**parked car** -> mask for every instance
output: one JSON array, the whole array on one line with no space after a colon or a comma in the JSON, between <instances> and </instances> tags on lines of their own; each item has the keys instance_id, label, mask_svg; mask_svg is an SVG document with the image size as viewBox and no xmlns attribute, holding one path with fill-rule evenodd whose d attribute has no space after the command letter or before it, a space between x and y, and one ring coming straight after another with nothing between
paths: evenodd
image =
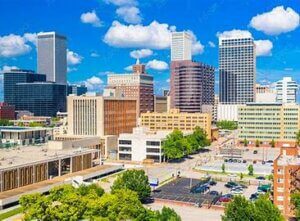
<instances>
[{"instance_id":1,"label":"parked car","mask_svg":"<svg viewBox=\"0 0 300 221\"><path fill-rule=\"evenodd\" d=\"M239 188L235 188L237 189L233 189L232 188L231 193L235 195L242 194L243 194L243 189Z\"/></svg>"},{"instance_id":2,"label":"parked car","mask_svg":"<svg viewBox=\"0 0 300 221\"><path fill-rule=\"evenodd\" d=\"M210 190L209 195L218 196L220 194L216 191L211 191Z\"/></svg>"},{"instance_id":3,"label":"parked car","mask_svg":"<svg viewBox=\"0 0 300 221\"><path fill-rule=\"evenodd\" d=\"M259 194L258 193L254 193L253 195L252 193L249 199L252 201L256 200L257 198L258 200Z\"/></svg>"},{"instance_id":4,"label":"parked car","mask_svg":"<svg viewBox=\"0 0 300 221\"><path fill-rule=\"evenodd\" d=\"M269 184L265 184L267 185L262 185L257 188L259 190L264 191L262 192L267 192L271 190L271 185Z\"/></svg>"},{"instance_id":5,"label":"parked car","mask_svg":"<svg viewBox=\"0 0 300 221\"><path fill-rule=\"evenodd\" d=\"M218 201L223 203L227 203L231 201L231 198L226 197L222 196L223 197L220 197Z\"/></svg>"},{"instance_id":6,"label":"parked car","mask_svg":"<svg viewBox=\"0 0 300 221\"><path fill-rule=\"evenodd\" d=\"M233 159L229 159L228 162L231 163L233 162Z\"/></svg>"},{"instance_id":7,"label":"parked car","mask_svg":"<svg viewBox=\"0 0 300 221\"><path fill-rule=\"evenodd\" d=\"M237 183L230 181L231 182L227 182L224 186L228 188L232 188L238 185Z\"/></svg>"},{"instance_id":8,"label":"parked car","mask_svg":"<svg viewBox=\"0 0 300 221\"><path fill-rule=\"evenodd\" d=\"M259 151L255 150L254 149L253 154L257 154L258 152Z\"/></svg>"},{"instance_id":9,"label":"parked car","mask_svg":"<svg viewBox=\"0 0 300 221\"><path fill-rule=\"evenodd\" d=\"M235 159L234 158L233 163L237 163L238 161L239 160Z\"/></svg>"},{"instance_id":10,"label":"parked car","mask_svg":"<svg viewBox=\"0 0 300 221\"><path fill-rule=\"evenodd\" d=\"M243 160L243 163L247 163L247 161L245 160Z\"/></svg>"},{"instance_id":11,"label":"parked car","mask_svg":"<svg viewBox=\"0 0 300 221\"><path fill-rule=\"evenodd\" d=\"M243 162L241 160L237 160L238 164L239 163Z\"/></svg>"},{"instance_id":12,"label":"parked car","mask_svg":"<svg viewBox=\"0 0 300 221\"><path fill-rule=\"evenodd\" d=\"M271 164L275 161L271 160L268 160L267 163L271 163Z\"/></svg>"},{"instance_id":13,"label":"parked car","mask_svg":"<svg viewBox=\"0 0 300 221\"><path fill-rule=\"evenodd\" d=\"M225 161L227 164L228 160L229 159L224 159L224 163Z\"/></svg>"},{"instance_id":14,"label":"parked car","mask_svg":"<svg viewBox=\"0 0 300 221\"><path fill-rule=\"evenodd\" d=\"M258 162L255 160L254 159L253 164L256 164Z\"/></svg>"},{"instance_id":15,"label":"parked car","mask_svg":"<svg viewBox=\"0 0 300 221\"><path fill-rule=\"evenodd\" d=\"M261 176L257 176L259 177L256 177L256 179L261 180L265 180L265 177Z\"/></svg>"},{"instance_id":16,"label":"parked car","mask_svg":"<svg viewBox=\"0 0 300 221\"><path fill-rule=\"evenodd\" d=\"M209 185L213 186L217 184L217 182L212 180L210 182L209 180Z\"/></svg>"}]
</instances>

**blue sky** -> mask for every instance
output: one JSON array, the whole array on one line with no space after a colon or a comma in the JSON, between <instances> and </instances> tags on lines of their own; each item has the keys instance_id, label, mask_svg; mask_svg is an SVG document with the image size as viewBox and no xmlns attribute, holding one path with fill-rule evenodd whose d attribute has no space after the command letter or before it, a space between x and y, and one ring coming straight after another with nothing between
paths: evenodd
<instances>
[{"instance_id":1,"label":"blue sky","mask_svg":"<svg viewBox=\"0 0 300 221\"><path fill-rule=\"evenodd\" d=\"M218 35L226 34L230 35L251 34L257 42L259 53L257 60L257 81L269 84L285 76L292 76L299 84L300 80L300 33L299 22L300 0L62 0L0 0L0 8L10 10L2 10L0 16L0 70L6 70L12 67L36 70L36 54L35 41L36 33L47 31L56 31L68 37L68 81L72 83L86 82L90 90L98 91L106 84L106 73L111 72L121 73L126 72L125 68L134 63L136 57L141 57L141 61L147 65L149 74L154 75L156 92L160 93L163 88L168 88L170 51L169 46L169 34L176 29L177 31L188 30L194 34L194 59L214 66L218 69ZM218 86L218 77L216 71L216 86Z\"/></svg>"}]
</instances>

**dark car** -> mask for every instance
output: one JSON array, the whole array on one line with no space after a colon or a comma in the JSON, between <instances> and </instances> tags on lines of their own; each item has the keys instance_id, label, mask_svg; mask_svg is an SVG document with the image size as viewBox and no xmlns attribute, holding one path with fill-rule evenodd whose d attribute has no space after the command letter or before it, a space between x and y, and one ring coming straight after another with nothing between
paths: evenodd
<instances>
[{"instance_id":1,"label":"dark car","mask_svg":"<svg viewBox=\"0 0 300 221\"><path fill-rule=\"evenodd\" d=\"M217 184L217 182L212 180L209 182L209 185L213 186Z\"/></svg>"},{"instance_id":2,"label":"dark car","mask_svg":"<svg viewBox=\"0 0 300 221\"><path fill-rule=\"evenodd\" d=\"M273 161L274 160L268 160L267 163L271 163L272 165Z\"/></svg>"},{"instance_id":3,"label":"dark car","mask_svg":"<svg viewBox=\"0 0 300 221\"><path fill-rule=\"evenodd\" d=\"M253 193L255 194L251 194L250 199L251 200L253 201L254 200L258 199L259 195L258 193Z\"/></svg>"},{"instance_id":4,"label":"dark car","mask_svg":"<svg viewBox=\"0 0 300 221\"><path fill-rule=\"evenodd\" d=\"M228 159L224 159L224 162L228 162Z\"/></svg>"},{"instance_id":5,"label":"dark car","mask_svg":"<svg viewBox=\"0 0 300 221\"><path fill-rule=\"evenodd\" d=\"M218 196L220 194L216 191L211 191L210 190L209 195Z\"/></svg>"},{"instance_id":6,"label":"dark car","mask_svg":"<svg viewBox=\"0 0 300 221\"><path fill-rule=\"evenodd\" d=\"M228 162L231 163L233 162L233 159L229 159Z\"/></svg>"},{"instance_id":7,"label":"dark car","mask_svg":"<svg viewBox=\"0 0 300 221\"><path fill-rule=\"evenodd\" d=\"M265 177L261 176L257 176L259 177L256 177L256 179L261 180L265 180Z\"/></svg>"},{"instance_id":8,"label":"dark car","mask_svg":"<svg viewBox=\"0 0 300 221\"><path fill-rule=\"evenodd\" d=\"M263 166L265 164L267 163L264 161L262 161Z\"/></svg>"},{"instance_id":9,"label":"dark car","mask_svg":"<svg viewBox=\"0 0 300 221\"><path fill-rule=\"evenodd\" d=\"M224 186L228 188L232 188L238 185L237 183L231 181L227 183L224 185Z\"/></svg>"},{"instance_id":10,"label":"dark car","mask_svg":"<svg viewBox=\"0 0 300 221\"><path fill-rule=\"evenodd\" d=\"M243 163L247 163L247 161L245 160L243 160Z\"/></svg>"},{"instance_id":11,"label":"dark car","mask_svg":"<svg viewBox=\"0 0 300 221\"><path fill-rule=\"evenodd\" d=\"M258 152L259 151L255 150L254 149L253 154L257 154Z\"/></svg>"}]
</instances>

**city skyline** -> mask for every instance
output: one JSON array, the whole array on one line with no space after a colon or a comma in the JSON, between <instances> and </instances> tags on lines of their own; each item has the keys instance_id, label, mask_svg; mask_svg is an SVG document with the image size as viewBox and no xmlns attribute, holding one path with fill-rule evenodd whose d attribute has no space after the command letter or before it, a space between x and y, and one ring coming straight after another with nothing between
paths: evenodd
<instances>
[{"instance_id":1,"label":"city skyline","mask_svg":"<svg viewBox=\"0 0 300 221\"><path fill-rule=\"evenodd\" d=\"M78 1L70 5L68 1L61 2L55 1L42 1L38 3L32 0L27 5L34 6L24 12L25 3L16 0L12 1L1 1L0 5L14 8L15 13L11 14L7 11L3 11L2 17L7 19L0 19L0 24L2 28L0 32L0 67L1 71L14 67L37 70L36 55L36 33L54 31L67 37L68 41L68 83L86 83L90 91L99 91L105 87L107 72L119 73L130 72L127 67L135 63L135 58L141 58L141 62L146 64L149 74L154 75L155 92L159 94L169 86L170 70L170 34L176 27L176 31L190 31L193 39L192 47L193 59L214 66L216 70L216 90L218 94L218 36L227 35L243 35L252 36L256 42L257 52L257 83L268 84L278 80L285 76L290 76L299 83L300 62L296 61L300 54L300 48L296 42L300 35L299 26L299 15L300 7L296 0L292 1L285 1L259 2L252 0L240 2L236 0L218 1L179 1L156 0L144 2L134 0L126 1L114 0L92 1L88 2ZM162 11L166 11L169 13L160 13L156 6L158 3ZM266 22L270 16L275 22ZM9 23L4 21L9 19ZM181 16L177 16L179 12Z\"/></svg>"}]
</instances>

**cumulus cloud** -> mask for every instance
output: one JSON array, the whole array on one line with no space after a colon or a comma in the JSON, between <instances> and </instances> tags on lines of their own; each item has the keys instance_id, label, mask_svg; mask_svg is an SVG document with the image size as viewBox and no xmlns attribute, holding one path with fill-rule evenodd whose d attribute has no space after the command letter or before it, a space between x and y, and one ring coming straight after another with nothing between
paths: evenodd
<instances>
[{"instance_id":1,"label":"cumulus cloud","mask_svg":"<svg viewBox=\"0 0 300 221\"><path fill-rule=\"evenodd\" d=\"M83 57L76 53L72 51L68 50L67 51L67 61L68 65L75 65L80 64L83 58Z\"/></svg>"},{"instance_id":2,"label":"cumulus cloud","mask_svg":"<svg viewBox=\"0 0 300 221\"><path fill-rule=\"evenodd\" d=\"M220 32L217 33L217 37L222 38L248 38L252 37L252 35L249 31L245 30L234 29L230 31L225 31L220 33Z\"/></svg>"},{"instance_id":3,"label":"cumulus cloud","mask_svg":"<svg viewBox=\"0 0 300 221\"><path fill-rule=\"evenodd\" d=\"M99 57L99 54L97 52L93 52L89 55L92 57Z\"/></svg>"},{"instance_id":4,"label":"cumulus cloud","mask_svg":"<svg viewBox=\"0 0 300 221\"><path fill-rule=\"evenodd\" d=\"M278 35L282 33L286 33L295 30L300 24L300 18L299 14L292 9L293 8L287 7L286 10L283 6L279 6L274 8L270 11L262 14L259 14L252 18L250 22L250 26L259 31L261 31L269 35Z\"/></svg>"},{"instance_id":5,"label":"cumulus cloud","mask_svg":"<svg viewBox=\"0 0 300 221\"><path fill-rule=\"evenodd\" d=\"M192 39L192 55L202 54L204 51L204 44L203 46L199 40L198 41L196 35L190 30L186 31L191 35Z\"/></svg>"},{"instance_id":6,"label":"cumulus cloud","mask_svg":"<svg viewBox=\"0 0 300 221\"><path fill-rule=\"evenodd\" d=\"M272 53L273 43L269 40L258 40L254 41L254 42L256 46L256 56L268 56L272 55Z\"/></svg>"},{"instance_id":7,"label":"cumulus cloud","mask_svg":"<svg viewBox=\"0 0 300 221\"><path fill-rule=\"evenodd\" d=\"M141 22L142 20L140 13L140 9L134 6L122 6L116 10L116 14L126 22L128 23L137 24Z\"/></svg>"},{"instance_id":8,"label":"cumulus cloud","mask_svg":"<svg viewBox=\"0 0 300 221\"><path fill-rule=\"evenodd\" d=\"M92 12L88 12L81 14L81 17L80 18L82 23L90 24L94 26L95 27L101 27L102 25L102 23L96 13L94 9Z\"/></svg>"},{"instance_id":9,"label":"cumulus cloud","mask_svg":"<svg viewBox=\"0 0 300 221\"><path fill-rule=\"evenodd\" d=\"M137 1L135 0L103 0L108 4L113 4L117 6L132 5L137 5Z\"/></svg>"},{"instance_id":10,"label":"cumulus cloud","mask_svg":"<svg viewBox=\"0 0 300 221\"><path fill-rule=\"evenodd\" d=\"M23 55L31 51L31 46L27 44L27 42L25 38L24 37L17 35L11 34L6 36L0 37L0 57L6 57L6 58Z\"/></svg>"},{"instance_id":11,"label":"cumulus cloud","mask_svg":"<svg viewBox=\"0 0 300 221\"><path fill-rule=\"evenodd\" d=\"M169 67L167 63L166 62L154 59L155 60L152 60L148 62L147 61L146 68L155 70L162 71L167 70Z\"/></svg>"},{"instance_id":12,"label":"cumulus cloud","mask_svg":"<svg viewBox=\"0 0 300 221\"><path fill-rule=\"evenodd\" d=\"M25 33L23 37L25 40L26 41L33 43L35 45L37 45L37 33Z\"/></svg>"},{"instance_id":13,"label":"cumulus cloud","mask_svg":"<svg viewBox=\"0 0 300 221\"><path fill-rule=\"evenodd\" d=\"M103 80L102 82L101 78L94 76L92 76L92 77L88 79L85 81L84 82L89 91L95 91L100 89L103 84Z\"/></svg>"},{"instance_id":14,"label":"cumulus cloud","mask_svg":"<svg viewBox=\"0 0 300 221\"><path fill-rule=\"evenodd\" d=\"M128 66L123 69L126 71L132 71L133 70L133 66L131 65Z\"/></svg>"},{"instance_id":15,"label":"cumulus cloud","mask_svg":"<svg viewBox=\"0 0 300 221\"><path fill-rule=\"evenodd\" d=\"M214 42L210 41L209 40L208 44L211 48L215 48L216 46Z\"/></svg>"},{"instance_id":16,"label":"cumulus cloud","mask_svg":"<svg viewBox=\"0 0 300 221\"><path fill-rule=\"evenodd\" d=\"M124 25L117 21L114 21L104 37L104 42L111 46L115 47L126 48L135 47L140 48L144 48L146 47L150 49L167 49L170 45L171 30L169 25L164 23L162 24L154 20L150 25L146 26L140 24L136 25Z\"/></svg>"},{"instance_id":17,"label":"cumulus cloud","mask_svg":"<svg viewBox=\"0 0 300 221\"><path fill-rule=\"evenodd\" d=\"M12 69L20 69L16 66L11 66L5 65L1 68L0 69L0 74L4 74L3 73L11 70Z\"/></svg>"},{"instance_id":18,"label":"cumulus cloud","mask_svg":"<svg viewBox=\"0 0 300 221\"><path fill-rule=\"evenodd\" d=\"M132 58L139 59L151 56L152 54L153 56L153 51L149 49L142 49L140 50L135 50L130 52L130 55Z\"/></svg>"}]
</instances>

